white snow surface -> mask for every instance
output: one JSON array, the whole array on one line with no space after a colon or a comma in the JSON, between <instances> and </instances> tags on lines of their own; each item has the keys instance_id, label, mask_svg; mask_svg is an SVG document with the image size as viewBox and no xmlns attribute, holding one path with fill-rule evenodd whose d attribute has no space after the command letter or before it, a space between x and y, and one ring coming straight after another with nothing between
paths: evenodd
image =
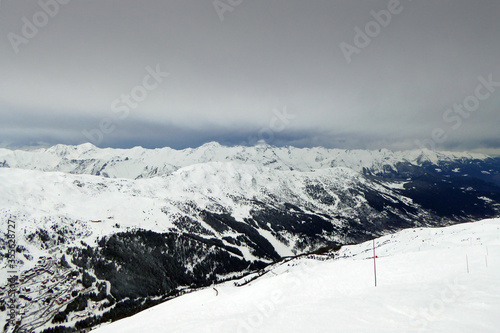
<instances>
[{"instance_id":1,"label":"white snow surface","mask_svg":"<svg viewBox=\"0 0 500 333\"><path fill-rule=\"evenodd\" d=\"M236 287L232 281L216 286L219 296L211 287L179 297L130 317L97 329L95 333L138 332L148 333L173 332L232 332L316 332L500 332L500 219L490 219L478 222L431 229L410 229L376 239L377 288L374 284L374 275L372 242L343 247L332 260L320 261L321 256L303 257L275 264L261 277L241 287Z\"/></svg>"}]
</instances>

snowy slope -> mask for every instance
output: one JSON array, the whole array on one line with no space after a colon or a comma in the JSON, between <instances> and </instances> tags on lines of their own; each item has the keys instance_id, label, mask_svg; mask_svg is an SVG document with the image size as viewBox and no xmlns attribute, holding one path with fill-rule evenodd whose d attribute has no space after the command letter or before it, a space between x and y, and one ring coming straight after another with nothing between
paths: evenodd
<instances>
[{"instance_id":1,"label":"snowy slope","mask_svg":"<svg viewBox=\"0 0 500 333\"><path fill-rule=\"evenodd\" d=\"M0 166L47 171L58 171L70 173L102 175L113 178L147 178L152 176L169 174L180 168L199 163L236 161L240 163L264 166L280 170L308 171L333 167L347 167L359 172L365 169L376 174L395 169L398 163L406 163L417 166L427 163L435 164L468 160L484 160L490 157L482 154L443 152L436 152L428 150L416 150L395 152L385 149L375 151L330 149L318 147L314 148L274 147L267 145L248 147L243 146L225 147L215 142L211 142L194 149L175 150L170 148L148 149L137 147L130 149L100 149L89 143L76 146L57 145L49 148L30 151L0 149Z\"/></svg>"},{"instance_id":2,"label":"snowy slope","mask_svg":"<svg viewBox=\"0 0 500 333\"><path fill-rule=\"evenodd\" d=\"M496 333L500 325L500 283L500 218L436 229L412 229L376 239L378 287L374 288L371 242L341 248L334 260L320 261L314 258L300 258L274 265L261 277L241 287L235 287L233 282L217 285L218 297L212 287L177 298L133 316L97 329L95 333L134 332L154 333L165 332L274 332L487 332ZM466 257L467 256L470 273L467 273Z\"/></svg>"}]
</instances>

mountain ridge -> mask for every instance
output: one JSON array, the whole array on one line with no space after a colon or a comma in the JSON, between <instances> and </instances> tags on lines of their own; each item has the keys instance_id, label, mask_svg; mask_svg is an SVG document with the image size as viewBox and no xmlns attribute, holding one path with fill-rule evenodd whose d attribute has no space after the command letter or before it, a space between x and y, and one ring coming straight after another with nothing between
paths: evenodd
<instances>
[{"instance_id":1,"label":"mountain ridge","mask_svg":"<svg viewBox=\"0 0 500 333\"><path fill-rule=\"evenodd\" d=\"M99 148L89 143L77 146L57 145L32 151L0 149L0 166L4 166L49 171L61 171L71 173L84 173L116 178L147 178L170 173L180 168L194 164L210 162L237 161L247 164L257 164L283 170L288 169L304 171L340 166L347 167L359 172L365 169L377 174L383 173L387 169L395 169L397 163L407 163L414 166L420 166L426 163L432 164L470 160L482 161L492 159L489 155L474 153L436 152L425 149L394 152L386 149L374 150L353 150L331 149L319 147L311 148L277 147L262 145L249 147L243 146L223 146L216 142L209 142L197 148L189 148L177 150L168 147L152 149L137 147L127 149Z\"/></svg>"}]
</instances>

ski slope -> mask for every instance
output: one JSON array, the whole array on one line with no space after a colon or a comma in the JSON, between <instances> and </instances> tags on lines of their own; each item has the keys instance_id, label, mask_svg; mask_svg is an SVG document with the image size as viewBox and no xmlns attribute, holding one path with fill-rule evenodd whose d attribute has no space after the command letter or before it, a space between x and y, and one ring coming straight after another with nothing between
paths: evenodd
<instances>
[{"instance_id":1,"label":"ski slope","mask_svg":"<svg viewBox=\"0 0 500 333\"><path fill-rule=\"evenodd\" d=\"M500 218L442 228L426 229L410 229L376 239L377 269L378 286L374 288L372 242L343 247L335 256L334 260L317 260L323 256L298 258L273 265L260 277L240 287L236 287L233 281L217 286L218 296L213 288L208 288L183 296L149 309L129 318L98 328L95 333L136 332L152 333L163 332L316 332L500 332ZM466 256L468 260L469 274L467 270Z\"/></svg>"}]
</instances>

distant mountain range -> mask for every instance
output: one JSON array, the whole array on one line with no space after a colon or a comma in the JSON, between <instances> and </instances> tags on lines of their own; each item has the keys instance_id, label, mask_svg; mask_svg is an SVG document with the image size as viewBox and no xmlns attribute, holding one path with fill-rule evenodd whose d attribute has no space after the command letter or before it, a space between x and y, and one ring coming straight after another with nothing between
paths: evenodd
<instances>
[{"instance_id":1,"label":"distant mountain range","mask_svg":"<svg viewBox=\"0 0 500 333\"><path fill-rule=\"evenodd\" d=\"M356 243L406 228L428 226L442 226L500 216L500 158L479 154L419 150L395 152L383 149L375 151L261 146L249 147L226 147L213 142L194 149L175 150L168 148L150 150L138 147L130 149L100 149L90 144L75 146L62 145L31 151L0 149L0 214L3 233L7 232L5 221L11 216L17 220L20 266L23 270L34 269L40 256L52 256L60 278L65 271L75 275L84 291L73 295L63 305L44 303L49 317L43 324L34 324L28 313L38 313L42 304L27 309L21 325L32 330L52 329L56 326L85 328L107 320L121 318L183 292L219 281L243 275L286 257ZM40 286L44 278L40 273L35 285Z\"/></svg>"},{"instance_id":2,"label":"distant mountain range","mask_svg":"<svg viewBox=\"0 0 500 333\"><path fill-rule=\"evenodd\" d=\"M346 167L358 172L369 172L376 175L381 175L398 170L398 165L402 164L415 166L444 165L469 161L489 161L491 157L483 154L469 153L438 152L427 150L416 150L395 152L385 149L375 151L363 150L349 150L318 148L275 147L267 145L225 147L213 141L194 149L175 150L170 148L148 149L137 147L130 149L100 149L89 143L76 146L58 145L48 148L27 151L0 149L0 165L13 168L32 169L47 171L59 171L69 173L99 175L111 178L148 178L161 175L168 175L181 168L195 164L214 162L235 162L263 166L278 170L310 171L335 167Z\"/></svg>"}]
</instances>

